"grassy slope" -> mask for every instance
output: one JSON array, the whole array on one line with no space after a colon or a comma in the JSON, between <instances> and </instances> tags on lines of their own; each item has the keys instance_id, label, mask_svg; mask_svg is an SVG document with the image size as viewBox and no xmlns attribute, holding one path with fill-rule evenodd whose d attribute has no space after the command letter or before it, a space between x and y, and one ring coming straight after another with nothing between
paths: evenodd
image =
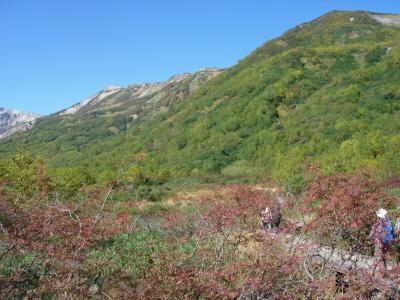
<instances>
[{"instance_id":1,"label":"grassy slope","mask_svg":"<svg viewBox=\"0 0 400 300\"><path fill-rule=\"evenodd\" d=\"M50 153L50 160L53 165L85 165L95 173L107 172L127 163L139 163L149 170L155 170L161 166L171 169L176 176L221 173L229 177L246 177L259 174L271 174L278 182L294 189L301 187L304 183L304 164L317 161L324 173L343 171L350 172L365 169L378 176L392 177L400 174L400 120L399 116L400 102L400 29L377 23L364 12L332 12L309 23L303 24L287 32L282 36L263 45L239 63L210 81L184 101L173 106L171 110L139 125L132 126L126 134L104 140L99 132L93 131L92 142L81 148L77 145L81 132L67 136L63 147L51 148L51 144L28 137L3 144L2 149L21 142L33 149L39 148L43 154ZM48 137L47 131L40 131L39 136ZM93 127L99 121L93 118Z\"/></svg>"}]
</instances>

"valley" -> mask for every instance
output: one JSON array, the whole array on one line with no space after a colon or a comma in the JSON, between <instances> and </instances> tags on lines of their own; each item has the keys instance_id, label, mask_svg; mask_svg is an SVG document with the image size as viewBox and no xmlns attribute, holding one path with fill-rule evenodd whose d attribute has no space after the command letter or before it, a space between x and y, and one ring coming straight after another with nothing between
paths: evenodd
<instances>
[{"instance_id":1,"label":"valley","mask_svg":"<svg viewBox=\"0 0 400 300\"><path fill-rule=\"evenodd\" d=\"M163 82L110 86L63 110L41 117L0 108L0 298L159 299L377 299L399 299L398 248L388 249L388 267L379 265L369 233L376 219L378 209L385 208L393 223L400 217L400 39L399 16L361 11L332 11L311 21L301 24L266 42L228 69L203 68L193 73L176 74ZM279 219L276 226L265 227L263 214L279 208Z\"/></svg>"}]
</instances>

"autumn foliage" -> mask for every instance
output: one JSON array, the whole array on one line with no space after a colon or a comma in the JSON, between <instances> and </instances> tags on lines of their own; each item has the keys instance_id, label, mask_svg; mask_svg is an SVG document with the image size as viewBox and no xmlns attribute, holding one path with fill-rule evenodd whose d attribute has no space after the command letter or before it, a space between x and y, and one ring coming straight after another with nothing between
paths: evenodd
<instances>
[{"instance_id":1,"label":"autumn foliage","mask_svg":"<svg viewBox=\"0 0 400 300\"><path fill-rule=\"evenodd\" d=\"M384 191L376 182L364 175L353 176L344 174L339 174L331 176L318 176L310 185L306 190L302 198L303 212L312 215L312 219L308 226L308 230L312 231L320 239L324 240L330 244L340 243L344 244L355 251L367 252L371 250L367 237L371 228L376 219L376 211L381 207L389 209L395 209L399 202Z\"/></svg>"},{"instance_id":2,"label":"autumn foliage","mask_svg":"<svg viewBox=\"0 0 400 300\"><path fill-rule=\"evenodd\" d=\"M374 294L376 283L368 272L349 273L338 278L344 283L338 284L337 272L306 259L309 248L320 244L367 253L371 247L366 243L365 236L374 220L374 211L381 205L392 208L396 201L383 192L377 184L365 176L336 175L328 177L317 177L304 193L301 199L295 199L282 190L239 185L223 186L192 198L178 194L171 204L163 203L141 202L136 200L114 201L110 195L120 186L112 186L107 189L88 187L82 190L82 200L77 202L46 201L23 208L12 202L13 195L3 188L0 200L1 214L0 297L20 297L37 298L49 296L54 297L81 298L97 297L121 299L295 299L299 297L307 299L345 297L366 299ZM260 231L260 213L266 206L273 207L279 199L284 200L282 212L284 221L278 233ZM305 230L295 231L292 225L301 217L305 217ZM299 243L298 237L309 241Z\"/></svg>"},{"instance_id":3,"label":"autumn foliage","mask_svg":"<svg viewBox=\"0 0 400 300\"><path fill-rule=\"evenodd\" d=\"M235 226L250 229L259 226L259 219L260 213L266 206L271 207L275 206L276 199L270 194L250 187L242 186L232 186L216 193L213 197L203 197L199 200L202 205L201 209L209 225L211 225L214 230L222 230L222 229Z\"/></svg>"}]
</instances>

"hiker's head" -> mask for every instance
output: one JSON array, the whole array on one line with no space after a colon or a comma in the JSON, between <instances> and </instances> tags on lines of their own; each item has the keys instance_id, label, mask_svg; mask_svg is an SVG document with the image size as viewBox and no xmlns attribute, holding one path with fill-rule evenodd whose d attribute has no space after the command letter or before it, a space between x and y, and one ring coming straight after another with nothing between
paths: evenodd
<instances>
[{"instance_id":1,"label":"hiker's head","mask_svg":"<svg viewBox=\"0 0 400 300\"><path fill-rule=\"evenodd\" d=\"M283 198L278 196L277 199L277 203L281 206L283 206L284 202L284 199Z\"/></svg>"},{"instance_id":2,"label":"hiker's head","mask_svg":"<svg viewBox=\"0 0 400 300\"><path fill-rule=\"evenodd\" d=\"M382 208L380 208L377 212L376 210L376 214L379 219L386 219L387 217L387 210L386 210Z\"/></svg>"},{"instance_id":3,"label":"hiker's head","mask_svg":"<svg viewBox=\"0 0 400 300\"><path fill-rule=\"evenodd\" d=\"M264 212L268 213L270 210L267 206L264 211Z\"/></svg>"}]
</instances>

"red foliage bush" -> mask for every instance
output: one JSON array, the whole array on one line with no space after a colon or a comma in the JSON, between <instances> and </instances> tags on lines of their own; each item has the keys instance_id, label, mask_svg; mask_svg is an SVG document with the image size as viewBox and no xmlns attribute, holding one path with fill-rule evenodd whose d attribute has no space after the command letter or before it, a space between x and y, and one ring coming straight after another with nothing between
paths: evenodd
<instances>
[{"instance_id":1,"label":"red foliage bush","mask_svg":"<svg viewBox=\"0 0 400 300\"><path fill-rule=\"evenodd\" d=\"M14 206L9 199L0 196L0 224L4 230L1 234L0 245L4 244L9 250L0 254L0 258L10 258L33 253L43 258L35 260L35 268L45 273L31 273L38 278L34 280L40 280L40 289L36 287L34 291L29 289L25 273L33 271L24 269L15 271L13 276L2 280L0 275L0 285L6 294L0 293L0 298L5 295L16 295L24 290L19 287L25 285L27 294L33 297L47 293L71 295L78 297L85 297L90 284L89 275L80 265L85 261L86 252L89 248L123 230L130 221L130 217L125 213L120 213L114 218L107 217L96 223L96 219L98 210L92 208L101 207L102 202L96 200L74 204L61 204L43 205L30 209L22 209Z\"/></svg>"},{"instance_id":2,"label":"red foliage bush","mask_svg":"<svg viewBox=\"0 0 400 300\"><path fill-rule=\"evenodd\" d=\"M371 228L376 219L375 213L378 208L383 207L388 209L393 208L397 204L394 198L382 191L379 185L371 179L363 175L358 175L354 176L345 174L338 174L330 176L318 176L310 185L305 192L302 198L303 204L303 212L312 214L314 217L307 227L321 238L332 241L345 240L353 250L361 251L368 247L366 238Z\"/></svg>"},{"instance_id":3,"label":"red foliage bush","mask_svg":"<svg viewBox=\"0 0 400 300\"><path fill-rule=\"evenodd\" d=\"M211 227L212 230L222 230L220 229L231 227L235 225L242 228L254 228L259 226L259 219L261 211L267 206L272 207L276 205L276 200L270 193L247 186L236 185L229 188L225 191L219 191L211 198L204 197L199 199L202 206L201 211L207 222Z\"/></svg>"},{"instance_id":4,"label":"red foliage bush","mask_svg":"<svg viewBox=\"0 0 400 300\"><path fill-rule=\"evenodd\" d=\"M28 210L16 209L0 201L0 208L8 211L7 218L12 222L5 223L8 236L15 244L15 254L34 252L44 254L36 263L44 265L36 275L41 284L37 287L28 287L24 296L38 298L46 294L69 298L90 298L89 287L96 283L100 292L93 296L120 299L311 299L317 298L332 299L340 294L336 285L335 271L320 263L305 259L312 243L305 237L302 244L295 234L267 232L259 230L260 213L266 206L273 207L283 192L269 193L261 189L243 186L232 186L216 191L214 196L202 198L187 209L160 205L151 207L133 202L118 202L118 209L107 209L102 201L96 199L81 203L44 205ZM364 249L364 237L375 217L375 210L381 205L390 207L396 204L394 200L381 191L378 185L364 176L337 175L328 177L318 176L303 195L302 207L305 213L314 215L314 219L307 225L307 230L320 238L313 246L322 241L339 240L349 242L353 249ZM151 243L145 253L141 242L134 249L135 242L126 248L113 248L112 236L124 232L133 237L138 233L157 233L162 245L155 252ZM351 287L346 290L347 298L361 298L371 292L373 285L368 276L360 273L346 275L344 280L351 281ZM124 266L113 273L106 272L114 260L101 257L102 249L130 249L125 251L112 250L111 256L123 256L127 251L135 253L134 257L128 256L122 260ZM21 271L5 283L0 276L0 287L7 287L7 292L16 291L27 281ZM140 276L131 277L124 267L133 266L136 259L144 264ZM98 253L89 260L86 251L92 246ZM102 221L96 223L98 208L102 209ZM296 210L296 202L292 201L285 209ZM141 251L147 255L140 256ZM4 295L0 290L0 298Z\"/></svg>"},{"instance_id":5,"label":"red foliage bush","mask_svg":"<svg viewBox=\"0 0 400 300\"><path fill-rule=\"evenodd\" d=\"M181 265L182 257L166 257L162 266L155 266L148 272L148 276L139 281L137 287L130 296L139 299L153 299L159 297L163 299L250 299L297 299L300 295L315 296L323 295L326 290L332 287L332 280L326 280L322 282L308 280L304 272L301 256L294 253L290 254L283 248L278 238L273 244L270 240L265 240L264 246L253 254L248 254L247 258L242 257L239 261L239 255L230 247L236 242L232 240L225 240L225 248L224 259L218 260L209 253L203 253L204 249L199 249L195 256L193 265ZM201 264L206 262L205 267Z\"/></svg>"}]
</instances>

